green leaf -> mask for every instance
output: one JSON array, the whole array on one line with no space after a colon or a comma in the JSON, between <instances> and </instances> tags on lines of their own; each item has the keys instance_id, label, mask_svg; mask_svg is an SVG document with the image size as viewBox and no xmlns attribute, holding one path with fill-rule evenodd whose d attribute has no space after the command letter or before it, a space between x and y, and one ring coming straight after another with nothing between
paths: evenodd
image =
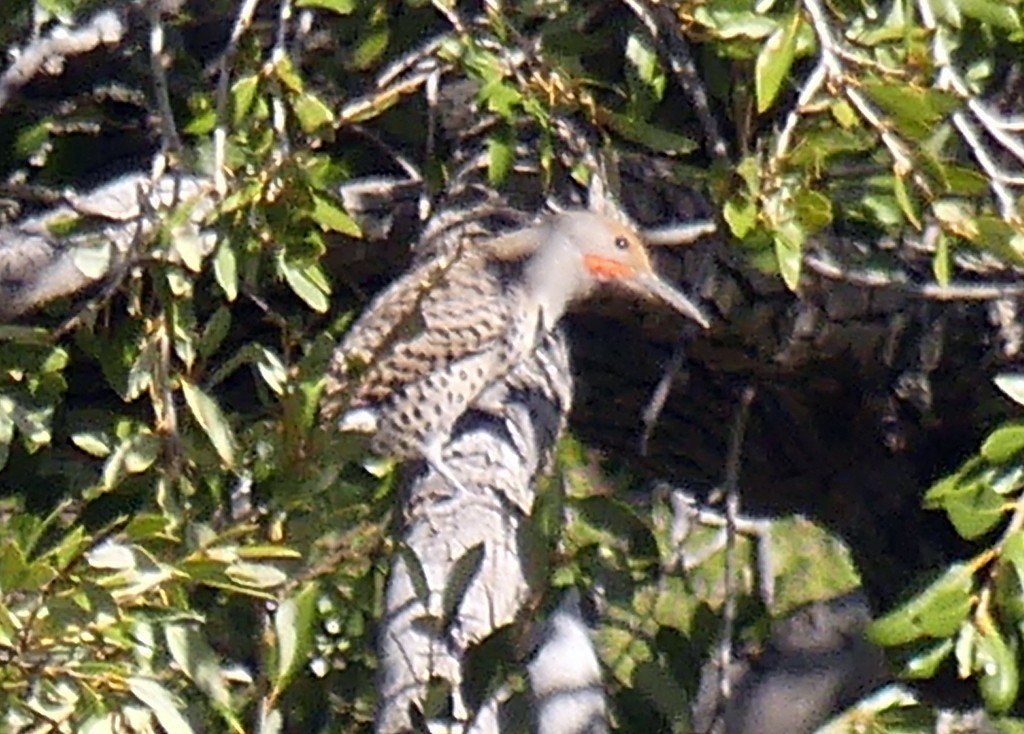
<instances>
[{"instance_id":1,"label":"green leaf","mask_svg":"<svg viewBox=\"0 0 1024 734\"><path fill-rule=\"evenodd\" d=\"M898 175L893 177L894 185L894 192L896 200L907 219L917 230L921 230L922 226L916 203L907 185L906 177Z\"/></svg>"},{"instance_id":2,"label":"green leaf","mask_svg":"<svg viewBox=\"0 0 1024 734\"><path fill-rule=\"evenodd\" d=\"M325 313L329 307L328 292L323 277L315 264L303 264L294 263L286 259L281 259L280 266L282 273L293 292L315 311L319 313Z\"/></svg>"},{"instance_id":3,"label":"green leaf","mask_svg":"<svg viewBox=\"0 0 1024 734\"><path fill-rule=\"evenodd\" d=\"M237 556L241 559L257 559L270 560L275 559L298 560L302 558L303 554L294 549L278 545L248 545L237 548Z\"/></svg>"},{"instance_id":4,"label":"green leaf","mask_svg":"<svg viewBox=\"0 0 1024 734\"><path fill-rule=\"evenodd\" d=\"M978 538L993 529L1004 515L1004 500L987 481L975 481L962 487L945 499L942 506L958 534L968 540Z\"/></svg>"},{"instance_id":5,"label":"green leaf","mask_svg":"<svg viewBox=\"0 0 1024 734\"><path fill-rule=\"evenodd\" d=\"M789 75L795 55L798 31L802 20L798 13L794 13L766 42L759 53L755 67L755 81L757 105L757 112L762 113L771 107L781 88L783 82Z\"/></svg>"},{"instance_id":6,"label":"green leaf","mask_svg":"<svg viewBox=\"0 0 1024 734\"><path fill-rule=\"evenodd\" d=\"M982 634L977 637L975 644L973 669L978 673L978 686L987 709L994 713L1005 713L1016 701L1019 689L1019 670L1016 656L1010 644L1000 633L997 628L986 634Z\"/></svg>"},{"instance_id":7,"label":"green leaf","mask_svg":"<svg viewBox=\"0 0 1024 734\"><path fill-rule=\"evenodd\" d=\"M181 387L185 400L197 422L207 435L225 466L230 469L235 467L236 463L237 445L232 428L215 400L198 387L186 379L181 377Z\"/></svg>"},{"instance_id":8,"label":"green leaf","mask_svg":"<svg viewBox=\"0 0 1024 734\"><path fill-rule=\"evenodd\" d=\"M629 63L630 79L635 79L642 83L645 91L653 101L659 102L662 100L667 84L667 77L660 64L656 50L646 35L638 33L631 33L627 40L625 54L625 58Z\"/></svg>"},{"instance_id":9,"label":"green leaf","mask_svg":"<svg viewBox=\"0 0 1024 734\"><path fill-rule=\"evenodd\" d=\"M948 115L959 108L962 103L955 95L933 88L927 88L899 82L887 78L867 78L862 82L864 91L892 120L899 134L914 140L923 140L934 134L934 127L944 121Z\"/></svg>"},{"instance_id":10,"label":"green leaf","mask_svg":"<svg viewBox=\"0 0 1024 734\"><path fill-rule=\"evenodd\" d=\"M745 197L734 196L726 202L723 208L723 215L734 236L742 240L753 230L757 223L757 208L753 201Z\"/></svg>"},{"instance_id":11,"label":"green leaf","mask_svg":"<svg viewBox=\"0 0 1024 734\"><path fill-rule=\"evenodd\" d=\"M112 450L108 437L101 432L97 431L75 433L71 437L72 442L81 450L96 458L104 458L110 454Z\"/></svg>"},{"instance_id":12,"label":"green leaf","mask_svg":"<svg viewBox=\"0 0 1024 734\"><path fill-rule=\"evenodd\" d=\"M185 709L183 704L174 698L170 692L155 679L136 676L127 680L129 690L137 699L151 710L166 734L194 734L190 724L180 712Z\"/></svg>"},{"instance_id":13,"label":"green leaf","mask_svg":"<svg viewBox=\"0 0 1024 734\"><path fill-rule=\"evenodd\" d=\"M0 548L0 583L4 589L19 589L27 572L27 563L24 551L11 541L7 541Z\"/></svg>"},{"instance_id":14,"label":"green leaf","mask_svg":"<svg viewBox=\"0 0 1024 734\"><path fill-rule=\"evenodd\" d=\"M251 74L240 78L232 87L232 93L234 116L234 126L239 126L251 109L259 83L259 76L255 74Z\"/></svg>"},{"instance_id":15,"label":"green leaf","mask_svg":"<svg viewBox=\"0 0 1024 734\"><path fill-rule=\"evenodd\" d=\"M937 282L941 285L945 286L949 283L951 276L951 260L948 239L945 233L939 230L936 240L936 251L933 258L932 269Z\"/></svg>"},{"instance_id":16,"label":"green leaf","mask_svg":"<svg viewBox=\"0 0 1024 734\"><path fill-rule=\"evenodd\" d=\"M306 7L319 8L331 11L341 15L350 15L356 8L356 0L297 0L296 7Z\"/></svg>"},{"instance_id":17,"label":"green leaf","mask_svg":"<svg viewBox=\"0 0 1024 734\"><path fill-rule=\"evenodd\" d=\"M1022 28L1020 16L1020 11L1013 7L1011 3L1004 0L956 0L956 4L963 14L981 22L1008 31L1018 31Z\"/></svg>"},{"instance_id":18,"label":"green leaf","mask_svg":"<svg viewBox=\"0 0 1024 734\"><path fill-rule=\"evenodd\" d=\"M284 395L289 381L287 368L282 360L271 350L263 348L261 358L257 363L257 368L267 385L277 395Z\"/></svg>"},{"instance_id":19,"label":"green leaf","mask_svg":"<svg viewBox=\"0 0 1024 734\"><path fill-rule=\"evenodd\" d=\"M381 56L386 50L390 39L390 30L386 22L387 15L376 14L371 24L356 44L351 56L351 66L360 71L366 70L376 63ZM377 6L381 9L385 6Z\"/></svg>"},{"instance_id":20,"label":"green leaf","mask_svg":"<svg viewBox=\"0 0 1024 734\"><path fill-rule=\"evenodd\" d=\"M748 10L733 10L726 4L719 5L701 4L695 7L694 18L697 22L715 30L719 38L726 39L743 38L755 40L759 40L768 36L779 28L778 21L761 13Z\"/></svg>"},{"instance_id":21,"label":"green leaf","mask_svg":"<svg viewBox=\"0 0 1024 734\"><path fill-rule=\"evenodd\" d=\"M239 585L255 589L269 589L281 586L288 580L288 575L273 565L241 561L232 564L225 569L225 574L233 581Z\"/></svg>"},{"instance_id":22,"label":"green leaf","mask_svg":"<svg viewBox=\"0 0 1024 734\"><path fill-rule=\"evenodd\" d=\"M1010 460L1024 449L1024 423L1002 426L991 433L985 441L980 450L982 457L993 463L1002 463Z\"/></svg>"},{"instance_id":23,"label":"green leaf","mask_svg":"<svg viewBox=\"0 0 1024 734\"><path fill-rule=\"evenodd\" d=\"M331 199L311 191L313 203L313 209L309 216L326 231L335 231L353 237L361 237L362 233L358 224L342 207Z\"/></svg>"},{"instance_id":24,"label":"green leaf","mask_svg":"<svg viewBox=\"0 0 1024 734\"><path fill-rule=\"evenodd\" d=\"M692 138L657 126L639 119L605 110L604 117L609 127L626 139L644 146L654 151L670 155L683 155L697 149L698 145Z\"/></svg>"},{"instance_id":25,"label":"green leaf","mask_svg":"<svg viewBox=\"0 0 1024 734\"><path fill-rule=\"evenodd\" d=\"M1024 405L1024 374L1008 373L998 375L994 379L994 385L1008 397L1019 405Z\"/></svg>"},{"instance_id":26,"label":"green leaf","mask_svg":"<svg viewBox=\"0 0 1024 734\"><path fill-rule=\"evenodd\" d=\"M574 500L573 504L578 514L578 519L572 529L575 542L581 544L603 543L628 544L631 557L653 559L658 557L658 547L649 525L631 506L624 502L617 501L609 497L585 497ZM574 485L569 492L589 491L589 487L577 490Z\"/></svg>"},{"instance_id":27,"label":"green leaf","mask_svg":"<svg viewBox=\"0 0 1024 734\"><path fill-rule=\"evenodd\" d=\"M522 95L518 88L500 78L496 78L483 84L477 95L479 100L485 104L487 110L496 114L510 122L515 122L515 110L523 100Z\"/></svg>"},{"instance_id":28,"label":"green leaf","mask_svg":"<svg viewBox=\"0 0 1024 734\"><path fill-rule=\"evenodd\" d=\"M290 91L296 94L302 94L304 90L304 85L301 77L297 74L292 59L287 56L281 56L277 60L273 67L273 71L277 79Z\"/></svg>"},{"instance_id":29,"label":"green leaf","mask_svg":"<svg viewBox=\"0 0 1024 734\"><path fill-rule=\"evenodd\" d=\"M943 639L954 635L970 612L974 570L970 564L958 563L951 566L931 584L915 597L871 624L868 630L868 637L875 643L884 646L893 646L929 638Z\"/></svg>"},{"instance_id":30,"label":"green leaf","mask_svg":"<svg viewBox=\"0 0 1024 734\"><path fill-rule=\"evenodd\" d=\"M233 249L227 240L222 240L217 247L214 257L214 272L216 280L229 302L233 302L237 298L238 288L237 260Z\"/></svg>"},{"instance_id":31,"label":"green leaf","mask_svg":"<svg viewBox=\"0 0 1024 734\"><path fill-rule=\"evenodd\" d=\"M1016 530L1004 541L999 558L999 566L996 578L996 599L1001 617L1015 623L1024 620L1024 531Z\"/></svg>"},{"instance_id":32,"label":"green leaf","mask_svg":"<svg viewBox=\"0 0 1024 734\"><path fill-rule=\"evenodd\" d=\"M206 358L212 356L219 348L230 331L231 323L231 310L225 306L220 306L208 320L196 345L199 354Z\"/></svg>"},{"instance_id":33,"label":"green leaf","mask_svg":"<svg viewBox=\"0 0 1024 734\"><path fill-rule=\"evenodd\" d=\"M125 438L114 450L105 463L102 478L102 489L109 490L117 486L127 475L144 473L156 461L162 447L159 437L151 433L146 429Z\"/></svg>"},{"instance_id":34,"label":"green leaf","mask_svg":"<svg viewBox=\"0 0 1024 734\"><path fill-rule=\"evenodd\" d=\"M180 257L181 262L193 273L201 272L206 249L203 238L198 234L190 232L180 232L175 235L172 242L172 251Z\"/></svg>"},{"instance_id":35,"label":"green leaf","mask_svg":"<svg viewBox=\"0 0 1024 734\"><path fill-rule=\"evenodd\" d=\"M827 196L808 189L800 189L793 199L793 205L802 230L805 234L817 232L831 224L833 220L832 202Z\"/></svg>"},{"instance_id":36,"label":"green leaf","mask_svg":"<svg viewBox=\"0 0 1024 734\"><path fill-rule=\"evenodd\" d=\"M125 528L123 532L126 538L133 541L139 541L157 538L166 538L173 537L171 533L172 521L167 516L155 514L139 514L134 516Z\"/></svg>"},{"instance_id":37,"label":"green leaf","mask_svg":"<svg viewBox=\"0 0 1024 734\"><path fill-rule=\"evenodd\" d=\"M799 285L802 263L803 233L795 223L788 223L778 229L773 235L775 253L780 272L786 285L790 290L795 292Z\"/></svg>"},{"instance_id":38,"label":"green leaf","mask_svg":"<svg viewBox=\"0 0 1024 734\"><path fill-rule=\"evenodd\" d=\"M221 707L226 708L230 705L230 692L228 682L219 663L219 657L208 642L200 627L193 623L171 623L166 625L164 630L169 652L177 665L196 685L202 692Z\"/></svg>"},{"instance_id":39,"label":"green leaf","mask_svg":"<svg viewBox=\"0 0 1024 734\"><path fill-rule=\"evenodd\" d=\"M300 125L304 132L310 134L322 127L332 124L334 120L334 114L330 107L314 94L309 92L301 94L293 104L293 108Z\"/></svg>"},{"instance_id":40,"label":"green leaf","mask_svg":"<svg viewBox=\"0 0 1024 734\"><path fill-rule=\"evenodd\" d=\"M504 182L511 171L515 160L515 139L509 130L504 130L488 137L488 181L492 186L497 186Z\"/></svg>"},{"instance_id":41,"label":"green leaf","mask_svg":"<svg viewBox=\"0 0 1024 734\"><path fill-rule=\"evenodd\" d=\"M15 139L14 150L20 159L28 159L46 150L46 146L50 143L54 122L52 118L47 118L35 124L28 125L22 129Z\"/></svg>"},{"instance_id":42,"label":"green leaf","mask_svg":"<svg viewBox=\"0 0 1024 734\"><path fill-rule=\"evenodd\" d=\"M942 663L948 658L954 647L953 639L945 639L935 644L927 647L904 663L901 676L918 680L932 678L937 672Z\"/></svg>"},{"instance_id":43,"label":"green leaf","mask_svg":"<svg viewBox=\"0 0 1024 734\"><path fill-rule=\"evenodd\" d=\"M298 593L282 602L273 618L277 643L277 666L272 680L275 698L279 697L295 675L307 661L316 629L314 620L319 591L316 583L308 583Z\"/></svg>"}]
</instances>

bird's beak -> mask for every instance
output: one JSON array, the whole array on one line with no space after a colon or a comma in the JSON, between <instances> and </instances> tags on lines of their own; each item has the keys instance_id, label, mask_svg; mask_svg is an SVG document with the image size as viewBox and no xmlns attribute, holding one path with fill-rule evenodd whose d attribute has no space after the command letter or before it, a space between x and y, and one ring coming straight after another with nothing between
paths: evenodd
<instances>
[{"instance_id":1,"label":"bird's beak","mask_svg":"<svg viewBox=\"0 0 1024 734\"><path fill-rule=\"evenodd\" d=\"M682 314L693 320L705 329L710 328L710 322L703 312L682 292L651 272L638 272L632 277L624 282L630 282L639 291L659 299L663 301Z\"/></svg>"},{"instance_id":2,"label":"bird's beak","mask_svg":"<svg viewBox=\"0 0 1024 734\"><path fill-rule=\"evenodd\" d=\"M631 288L641 294L662 300L679 312L693 320L706 329L710 327L710 322L702 312L687 296L652 272L639 271L630 264L594 255L585 255L584 260L585 267L597 278L607 282L617 282Z\"/></svg>"}]
</instances>

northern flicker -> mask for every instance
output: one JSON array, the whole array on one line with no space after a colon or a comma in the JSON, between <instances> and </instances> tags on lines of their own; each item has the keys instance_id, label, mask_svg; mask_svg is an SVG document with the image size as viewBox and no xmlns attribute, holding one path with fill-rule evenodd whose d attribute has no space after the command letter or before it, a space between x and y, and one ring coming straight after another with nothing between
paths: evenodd
<instances>
[{"instance_id":1,"label":"northern flicker","mask_svg":"<svg viewBox=\"0 0 1024 734\"><path fill-rule=\"evenodd\" d=\"M587 298L607 284L663 301L706 328L709 321L686 296L655 274L641 237L631 229L602 215L584 211L571 211L545 217L539 224L482 242L464 243L454 255L416 267L381 293L355 323L334 354L329 370L321 411L323 422L343 430L372 434L371 449L403 461L421 459L457 489L463 489L441 459L442 449L458 419L471 407L484 408L476 401L488 386L503 377L536 347L541 336L554 328L569 306Z\"/></svg>"}]
</instances>

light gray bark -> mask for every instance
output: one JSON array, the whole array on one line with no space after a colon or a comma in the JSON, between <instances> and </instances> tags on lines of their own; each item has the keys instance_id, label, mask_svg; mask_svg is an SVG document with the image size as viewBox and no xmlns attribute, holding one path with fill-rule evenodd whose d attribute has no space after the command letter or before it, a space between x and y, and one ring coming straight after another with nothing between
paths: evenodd
<instances>
[{"instance_id":1,"label":"light gray bark","mask_svg":"<svg viewBox=\"0 0 1024 734\"><path fill-rule=\"evenodd\" d=\"M86 193L65 195L65 202L40 214L0 228L0 322L15 318L54 299L75 294L108 278L115 269L131 259L132 253L150 240L159 222L158 213L180 203L191 207L186 223L175 236L196 237L202 251L209 252L215 243L212 234L199 232L200 223L212 208L209 183L202 178L166 176L154 183L144 174L128 174Z\"/></svg>"}]
</instances>

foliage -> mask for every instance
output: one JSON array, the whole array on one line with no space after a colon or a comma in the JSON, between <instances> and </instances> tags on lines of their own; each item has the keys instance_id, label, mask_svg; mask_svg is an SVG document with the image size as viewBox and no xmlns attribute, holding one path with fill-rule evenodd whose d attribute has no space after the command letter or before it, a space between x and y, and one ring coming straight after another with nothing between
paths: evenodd
<instances>
[{"instance_id":1,"label":"foliage","mask_svg":"<svg viewBox=\"0 0 1024 734\"><path fill-rule=\"evenodd\" d=\"M487 181L499 187L511 177L525 126L547 188L563 174L584 182L590 174L574 150L568 161L559 121L575 118L597 133L601 150L663 157L679 179L709 191L741 253L797 291L810 239L828 230L868 232L872 237L939 225L929 254L938 283L954 279L957 252L978 251L1021 265L1022 237L1015 133L988 100L1022 53L1021 5L997 0L792 1L714 0L678 4L676 26L696 44L713 111L729 123L732 156L698 144L713 133L677 89L676 73L627 4L610 12L600 2L489 4L476 32L452 30L457 3L367 0L299 0L291 10L314 9L315 52L273 38L265 21L246 28L231 60L226 97L203 74L208 59L178 51L172 87L181 145L122 122L123 107L150 112L151 66L142 49L127 53L116 84L89 94L62 88L67 105L37 97L0 115L4 178L56 189L107 172L105 154L83 154L89 129L112 129L149 151L158 137L167 165L222 176L223 198L203 226L217 238L211 250L184 225L187 206L161 213L161 228L139 248L146 267L130 269L110 296L62 329L67 303L52 304L31 326L0 325L0 695L4 729L111 731L368 731L373 717L373 646L393 523L393 477L378 478L360 466L361 447L323 436L315 424L328 354L357 309L330 255L364 234L337 194L340 183L375 169L380 153L367 139L393 137L405 152L427 150L421 82L379 87L375 81L388 64L442 33L435 60L473 83L477 117L494 116L486 134ZM606 588L609 607L597 639L623 730L683 728L696 690L699 664L715 639L723 592L721 551L683 573L670 566L678 541L663 497L640 510L600 487L579 447L569 439L561 452L570 522L553 499L544 569L552 584ZM943 571L918 595L874 625L875 640L906 649L906 675L929 678L952 659L960 677L973 677L988 710L1000 715L1018 706L1024 581L1023 424L998 428L962 469L932 487L924 501L945 512L962 537L984 543L976 555ZM770 531L778 596L767 608L752 581L741 588L741 633L756 639L770 618L858 585L858 573L842 543L805 519L785 518ZM56 21L82 20L106 2L24 0L0 24L0 40L21 44ZM457 173L442 149L417 162L434 192ZM192 17L168 13L163 27L186 32L209 16L190 6ZM524 35L537 36L542 52L512 64ZM915 732L904 701L879 714ZM683 539L692 551L714 542L719 532L703 529ZM744 539L739 548L741 567L757 567L757 547ZM208 13L238 12L237 3L219 2Z\"/></svg>"},{"instance_id":2,"label":"foliage","mask_svg":"<svg viewBox=\"0 0 1024 734\"><path fill-rule=\"evenodd\" d=\"M1020 461L1024 445L1020 423L998 427L985 440L978 454L968 459L958 471L934 484L925 496L926 506L944 511L960 535L983 546L971 559L953 565L915 596L874 623L870 634L879 644L903 647L905 675L914 678L931 678L942 663L952 656L961 678L974 677L984 702L991 711L1004 712L1014 705L1019 695L1019 655L1022 631L1022 569L1024 545L1022 491L1024 487L1024 464ZM999 387L1020 404L1022 396L1020 375L1006 375L996 380Z\"/></svg>"}]
</instances>

